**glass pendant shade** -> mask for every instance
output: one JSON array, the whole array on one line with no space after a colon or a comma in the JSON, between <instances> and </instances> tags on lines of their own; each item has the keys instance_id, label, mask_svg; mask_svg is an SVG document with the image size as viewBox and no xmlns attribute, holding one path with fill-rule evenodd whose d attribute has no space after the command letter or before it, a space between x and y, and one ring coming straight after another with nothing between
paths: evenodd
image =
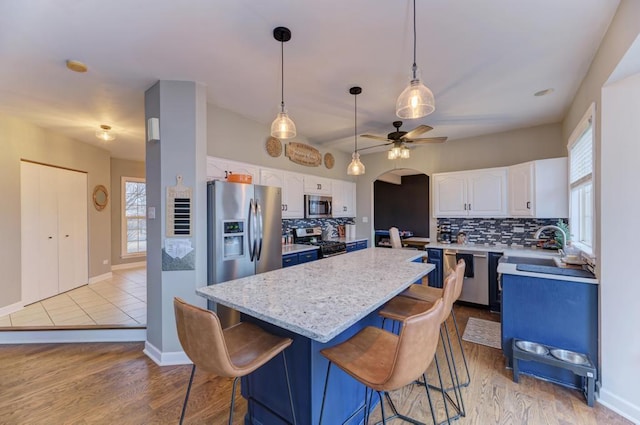
<instances>
[{"instance_id":1,"label":"glass pendant shade","mask_svg":"<svg viewBox=\"0 0 640 425\"><path fill-rule=\"evenodd\" d=\"M409 159L410 157L410 150L406 147L402 147L400 151L400 158L403 159Z\"/></svg>"},{"instance_id":2,"label":"glass pendant shade","mask_svg":"<svg viewBox=\"0 0 640 425\"><path fill-rule=\"evenodd\" d=\"M419 79L413 79L408 86L400 95L397 100L396 107L396 114L399 118L410 119L420 118L430 114L435 110L435 102L433 94L430 89L425 86Z\"/></svg>"},{"instance_id":3,"label":"glass pendant shade","mask_svg":"<svg viewBox=\"0 0 640 425\"><path fill-rule=\"evenodd\" d=\"M286 139L291 138L296 136L296 128L294 123L289 117L286 111L284 110L278 114L276 118L272 123L271 128L271 135L276 138L281 139Z\"/></svg>"},{"instance_id":4,"label":"glass pendant shade","mask_svg":"<svg viewBox=\"0 0 640 425\"><path fill-rule=\"evenodd\" d=\"M348 166L347 173L349 175L363 175L365 172L365 168L364 164L360 161L360 156L358 152L353 152L352 156L352 160Z\"/></svg>"},{"instance_id":5,"label":"glass pendant shade","mask_svg":"<svg viewBox=\"0 0 640 425\"><path fill-rule=\"evenodd\" d=\"M389 150L387 156L388 159L391 160L395 160L396 158L395 154L393 150Z\"/></svg>"}]
</instances>

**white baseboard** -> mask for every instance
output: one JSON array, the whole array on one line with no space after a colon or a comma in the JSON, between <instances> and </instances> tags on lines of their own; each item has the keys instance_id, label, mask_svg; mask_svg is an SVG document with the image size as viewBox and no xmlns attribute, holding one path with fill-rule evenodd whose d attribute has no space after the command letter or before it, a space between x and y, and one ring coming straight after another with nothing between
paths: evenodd
<instances>
[{"instance_id":1,"label":"white baseboard","mask_svg":"<svg viewBox=\"0 0 640 425\"><path fill-rule=\"evenodd\" d=\"M146 266L146 261L138 261L140 262L126 263L112 265L111 269L114 270L119 270L135 268L142 267Z\"/></svg>"},{"instance_id":2,"label":"white baseboard","mask_svg":"<svg viewBox=\"0 0 640 425\"><path fill-rule=\"evenodd\" d=\"M598 402L636 424L640 424L640 406L637 406L611 392L604 388L600 388Z\"/></svg>"},{"instance_id":3,"label":"white baseboard","mask_svg":"<svg viewBox=\"0 0 640 425\"><path fill-rule=\"evenodd\" d=\"M146 340L146 329L87 329L83 330L53 330L31 331L8 331L0 332L0 344L52 343L74 343L97 342L137 342Z\"/></svg>"},{"instance_id":4,"label":"white baseboard","mask_svg":"<svg viewBox=\"0 0 640 425\"><path fill-rule=\"evenodd\" d=\"M90 278L88 283L91 284L95 283L112 278L112 272L109 272L104 274L96 276Z\"/></svg>"},{"instance_id":5,"label":"white baseboard","mask_svg":"<svg viewBox=\"0 0 640 425\"><path fill-rule=\"evenodd\" d=\"M11 314L20 310L24 307L23 303L21 301L16 303L0 308L0 317L3 316Z\"/></svg>"},{"instance_id":6,"label":"white baseboard","mask_svg":"<svg viewBox=\"0 0 640 425\"><path fill-rule=\"evenodd\" d=\"M181 365L188 364L192 364L191 360L188 357L183 351L175 352L162 352L155 347L155 346L148 341L145 342L145 347L143 351L147 356L160 366Z\"/></svg>"}]
</instances>

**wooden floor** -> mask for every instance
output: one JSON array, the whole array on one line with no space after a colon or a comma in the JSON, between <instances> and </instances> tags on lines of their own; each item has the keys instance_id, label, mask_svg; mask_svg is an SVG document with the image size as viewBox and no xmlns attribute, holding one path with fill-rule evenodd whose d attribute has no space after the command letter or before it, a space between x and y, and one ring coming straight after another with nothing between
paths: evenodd
<instances>
[{"instance_id":1,"label":"wooden floor","mask_svg":"<svg viewBox=\"0 0 640 425\"><path fill-rule=\"evenodd\" d=\"M88 344L51 344L0 346L0 424L13 425L62 424L177 424L191 367L187 366L159 367L142 353L143 343L92 343ZM455 424L555 424L561 425L586 424L632 424L599 404L590 409L579 392L524 376L517 385L511 381L511 371L505 369L501 352L490 347L464 342L472 375L472 384L463 391L468 416L457 420ZM185 422L189 424L226 424L232 380L196 373ZM414 385L391 394L400 410L431 423L424 388ZM460 324L463 328L469 316L497 320L497 315L464 307L456 307ZM234 424L242 424L247 405L239 396ZM440 418L444 416L442 399L436 396Z\"/></svg>"}]
</instances>

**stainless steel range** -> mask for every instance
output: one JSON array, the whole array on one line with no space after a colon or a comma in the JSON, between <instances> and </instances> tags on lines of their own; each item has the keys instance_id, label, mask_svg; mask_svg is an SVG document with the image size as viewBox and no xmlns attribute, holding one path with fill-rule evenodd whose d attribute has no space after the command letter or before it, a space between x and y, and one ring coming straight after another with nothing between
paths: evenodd
<instances>
[{"instance_id":1,"label":"stainless steel range","mask_svg":"<svg viewBox=\"0 0 640 425\"><path fill-rule=\"evenodd\" d=\"M323 258L346 253L346 243L332 240L322 240L322 227L312 227L310 228L298 228L293 230L294 243L299 244L305 244L317 246L319 247L319 257Z\"/></svg>"}]
</instances>

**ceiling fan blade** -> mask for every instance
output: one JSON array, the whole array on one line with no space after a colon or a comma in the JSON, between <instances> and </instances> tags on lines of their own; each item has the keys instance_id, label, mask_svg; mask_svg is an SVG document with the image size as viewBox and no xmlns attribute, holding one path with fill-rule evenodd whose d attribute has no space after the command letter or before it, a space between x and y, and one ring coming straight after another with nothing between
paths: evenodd
<instances>
[{"instance_id":1,"label":"ceiling fan blade","mask_svg":"<svg viewBox=\"0 0 640 425\"><path fill-rule=\"evenodd\" d=\"M414 144L431 143L441 143L446 141L448 137L435 137L431 138L422 138L409 140L405 140L405 142Z\"/></svg>"},{"instance_id":2,"label":"ceiling fan blade","mask_svg":"<svg viewBox=\"0 0 640 425\"><path fill-rule=\"evenodd\" d=\"M373 135L366 134L362 134L364 135L360 135L360 137L366 138L383 141L388 141L390 140L386 137Z\"/></svg>"},{"instance_id":3,"label":"ceiling fan blade","mask_svg":"<svg viewBox=\"0 0 640 425\"><path fill-rule=\"evenodd\" d=\"M359 147L358 151L375 148L386 146L393 144L393 142L389 142L391 143L386 143L378 145L371 146L360 148Z\"/></svg>"},{"instance_id":4,"label":"ceiling fan blade","mask_svg":"<svg viewBox=\"0 0 640 425\"><path fill-rule=\"evenodd\" d=\"M419 126L412 130L406 133L403 138L406 139L411 139L415 138L415 137L427 132L433 130L433 128L427 125L419 125Z\"/></svg>"}]
</instances>

